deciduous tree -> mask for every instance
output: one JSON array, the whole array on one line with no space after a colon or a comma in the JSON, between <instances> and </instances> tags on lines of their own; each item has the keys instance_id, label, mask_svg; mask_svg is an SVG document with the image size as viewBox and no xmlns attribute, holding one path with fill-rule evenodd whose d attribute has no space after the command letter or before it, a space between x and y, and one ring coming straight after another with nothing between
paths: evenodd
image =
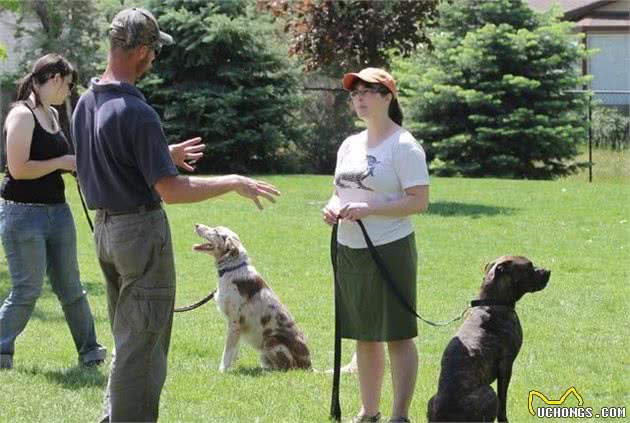
<instances>
[{"instance_id":1,"label":"deciduous tree","mask_svg":"<svg viewBox=\"0 0 630 423\"><path fill-rule=\"evenodd\" d=\"M405 55L413 51L419 43L431 43L426 32L426 26L435 16L437 0L411 1L374 1L356 0L342 1L320 0L258 0L258 7L270 11L285 22L285 29L292 37L290 54L299 55L305 60L306 70L328 70L327 74L337 74L340 70L357 69L369 66L387 67L392 49L398 54Z\"/></svg>"}]
</instances>

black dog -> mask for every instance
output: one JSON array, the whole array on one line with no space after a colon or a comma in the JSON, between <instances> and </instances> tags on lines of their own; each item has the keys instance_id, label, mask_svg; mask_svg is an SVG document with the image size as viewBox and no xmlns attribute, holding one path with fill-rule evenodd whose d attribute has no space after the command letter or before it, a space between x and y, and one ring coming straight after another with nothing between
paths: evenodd
<instances>
[{"instance_id":1,"label":"black dog","mask_svg":"<svg viewBox=\"0 0 630 423\"><path fill-rule=\"evenodd\" d=\"M427 416L429 421L478 421L489 422L497 419L502 422L508 422L506 411L507 392L511 376L513 363L517 356L522 344L522 331L518 317L513 306L526 292L534 292L544 289L549 280L550 271L542 268L537 268L525 257L503 256L488 264L485 269L485 274L478 301L473 302L472 311L443 353L438 391L428 402ZM497 379L498 398L490 385Z\"/></svg>"}]
</instances>

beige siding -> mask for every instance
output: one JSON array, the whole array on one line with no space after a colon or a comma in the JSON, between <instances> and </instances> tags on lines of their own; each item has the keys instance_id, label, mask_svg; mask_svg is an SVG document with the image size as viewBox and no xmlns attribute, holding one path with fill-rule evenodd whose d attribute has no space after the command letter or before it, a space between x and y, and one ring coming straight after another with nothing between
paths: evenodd
<instances>
[{"instance_id":1,"label":"beige siding","mask_svg":"<svg viewBox=\"0 0 630 423\"><path fill-rule=\"evenodd\" d=\"M630 1L626 0L620 0L605 6L596 9L597 12L603 11L610 12L626 12L630 11Z\"/></svg>"}]
</instances>

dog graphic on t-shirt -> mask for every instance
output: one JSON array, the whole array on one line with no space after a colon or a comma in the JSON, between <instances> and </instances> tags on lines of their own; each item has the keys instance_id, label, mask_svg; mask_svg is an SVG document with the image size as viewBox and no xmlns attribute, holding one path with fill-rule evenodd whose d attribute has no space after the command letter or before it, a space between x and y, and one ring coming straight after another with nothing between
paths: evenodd
<instances>
[{"instance_id":1,"label":"dog graphic on t-shirt","mask_svg":"<svg viewBox=\"0 0 630 423\"><path fill-rule=\"evenodd\" d=\"M364 185L363 182L368 176L374 176L374 170L376 165L380 163L375 156L367 155L367 167L364 171L343 172L338 175L335 181L335 185L340 188L350 188L350 186L343 183L342 181L347 182L354 182L357 186L356 188L370 191L374 190Z\"/></svg>"}]
</instances>

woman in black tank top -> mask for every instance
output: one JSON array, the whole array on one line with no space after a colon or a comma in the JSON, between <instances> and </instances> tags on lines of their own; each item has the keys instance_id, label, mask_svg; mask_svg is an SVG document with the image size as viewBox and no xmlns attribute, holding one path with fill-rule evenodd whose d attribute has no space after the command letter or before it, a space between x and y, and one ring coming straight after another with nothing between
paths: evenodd
<instances>
[{"instance_id":1,"label":"woman in black tank top","mask_svg":"<svg viewBox=\"0 0 630 423\"><path fill-rule=\"evenodd\" d=\"M64 184L62 177L62 168L57 169L38 177L31 179L20 179L13 176L6 165L4 179L0 191L0 195L3 199L20 203L55 204L65 203ZM68 142L61 130L53 133L43 127L36 114L27 101L20 103L31 112L34 123L29 150L28 160L41 162L53 159L67 160L70 164L74 159L68 154L70 150ZM19 163L13 163L12 167L20 176L29 170L22 169ZM26 122L28 118L22 109L21 117ZM26 145L17 145L14 149L26 149ZM43 111L40 107L39 113L40 117Z\"/></svg>"},{"instance_id":2,"label":"woman in black tank top","mask_svg":"<svg viewBox=\"0 0 630 423\"><path fill-rule=\"evenodd\" d=\"M93 317L79 277L75 225L70 209L65 200L62 172L76 171L75 155L70 154L70 146L59 126L57 112L50 106L63 104L75 85L76 73L69 62L59 54L49 54L37 60L31 72L25 76L18 88L17 100L8 115L4 126L7 157L5 176L0 191L0 232L12 282L12 289L0 309L0 368L12 368L15 339L24 329L32 313L35 303L41 292L46 273L54 291L60 301L78 353L80 363L86 365L100 364L105 360L106 350L96 340Z\"/></svg>"}]
</instances>

